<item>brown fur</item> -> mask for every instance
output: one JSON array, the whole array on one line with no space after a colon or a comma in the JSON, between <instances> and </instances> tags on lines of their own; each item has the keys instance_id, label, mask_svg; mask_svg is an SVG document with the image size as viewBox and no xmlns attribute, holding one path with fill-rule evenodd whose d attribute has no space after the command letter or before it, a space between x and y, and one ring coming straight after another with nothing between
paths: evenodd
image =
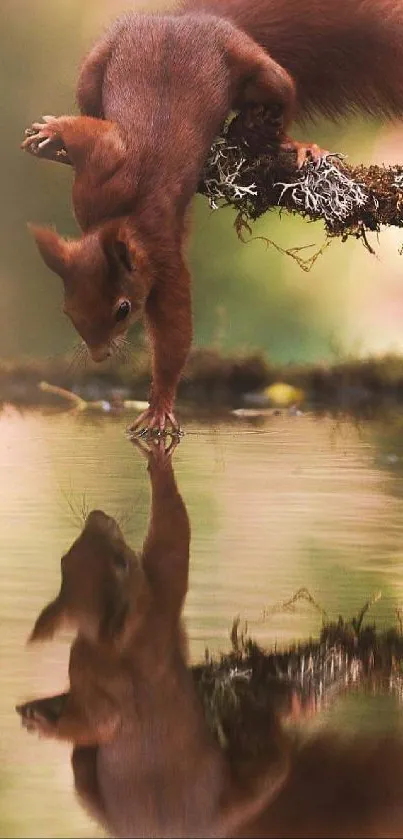
<instances>
[{"instance_id":1,"label":"brown fur","mask_svg":"<svg viewBox=\"0 0 403 839\"><path fill-rule=\"evenodd\" d=\"M319 113L334 117L347 111L362 110L370 114L401 117L403 113L403 7L401 0L338 0L334 3L326 0L203 0L183 0L182 6L185 13L203 9L207 12L230 20L269 52L273 59L288 71L296 83L298 116Z\"/></svg>"},{"instance_id":2,"label":"brown fur","mask_svg":"<svg viewBox=\"0 0 403 839\"><path fill-rule=\"evenodd\" d=\"M31 150L46 138L58 148L64 146L75 169L73 205L84 236L67 247L55 233L50 237L34 229L44 261L64 279L67 312L97 361L109 355L113 342L143 312L153 351L153 383L149 409L134 425L163 429L168 421L177 426L172 413L177 385L192 339L190 280L185 261L185 217L209 148L230 109L263 104L272 110L274 140L283 141L296 108L302 114L317 110L332 114L358 106L374 113L401 114L403 107L403 12L400 0L225 0L185 0L175 14L129 14L117 21L84 60L76 92L82 116L50 120L23 144ZM116 323L116 314L122 301L131 310L125 319ZM62 250L70 255L70 260L59 262ZM109 230L109 247L105 242L105 229ZM307 152L302 146L299 159Z\"/></svg>"},{"instance_id":3,"label":"brown fur","mask_svg":"<svg viewBox=\"0 0 403 839\"><path fill-rule=\"evenodd\" d=\"M257 819L251 820L237 835L244 837L267 837L287 839L343 839L349 837L364 839L400 839L403 835L403 745L401 739L395 739L391 736L382 738L363 736L350 738L333 732L316 735L297 751L290 762L290 773L279 794Z\"/></svg>"}]
</instances>

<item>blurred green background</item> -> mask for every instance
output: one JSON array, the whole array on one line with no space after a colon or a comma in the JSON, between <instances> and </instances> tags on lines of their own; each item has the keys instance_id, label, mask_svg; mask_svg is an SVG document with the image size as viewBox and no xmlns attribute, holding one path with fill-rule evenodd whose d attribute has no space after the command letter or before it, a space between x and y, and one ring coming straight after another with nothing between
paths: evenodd
<instances>
[{"instance_id":1,"label":"blurred green background","mask_svg":"<svg viewBox=\"0 0 403 839\"><path fill-rule=\"evenodd\" d=\"M211 212L204 197L196 197L190 255L194 280L195 344L242 350L262 349L275 361L331 359L336 354L400 349L403 306L401 277L402 258L397 255L402 236L394 231L382 233L379 243L374 242L378 255L372 258L358 242L334 242L308 274L289 257L283 256L260 241L240 244L233 228L234 214L228 210ZM45 112L58 114L73 111L76 76L80 59L109 20L124 9L141 6L118 0L91 0L85 3L74 0L1 0L0 52L2 68L0 79L2 135L2 199L0 207L0 273L2 288L0 355L4 357L29 356L53 356L71 349L77 339L74 331L61 312L61 285L44 267L25 227L28 221L55 225L62 234L74 235L77 229L70 206L71 172L67 168L35 160L19 150L25 126ZM334 126L323 122L296 128L296 135L322 143L330 149L347 153L351 161L399 160L400 129L355 119ZM264 234L283 247L312 245L318 249L325 239L322 224L311 224L272 213L255 225L254 235ZM157 0L148 0L140 8L158 8Z\"/></svg>"}]
</instances>

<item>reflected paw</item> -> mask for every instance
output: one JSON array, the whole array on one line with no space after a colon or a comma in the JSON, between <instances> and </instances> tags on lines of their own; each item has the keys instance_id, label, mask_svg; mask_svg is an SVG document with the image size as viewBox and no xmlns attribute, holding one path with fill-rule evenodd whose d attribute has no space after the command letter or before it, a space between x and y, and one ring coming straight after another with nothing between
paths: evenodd
<instances>
[{"instance_id":1,"label":"reflected paw","mask_svg":"<svg viewBox=\"0 0 403 839\"><path fill-rule=\"evenodd\" d=\"M20 715L22 725L28 732L35 732L41 737L50 737L54 736L56 727L64 705L64 696L48 699L36 700L16 706L16 711Z\"/></svg>"},{"instance_id":2,"label":"reflected paw","mask_svg":"<svg viewBox=\"0 0 403 839\"><path fill-rule=\"evenodd\" d=\"M145 437L133 436L132 442L148 461L148 468L150 469L154 466L157 468L164 468L170 460L176 448L180 442L180 436L172 437L168 446L165 445L166 437L151 438L148 442Z\"/></svg>"}]
</instances>

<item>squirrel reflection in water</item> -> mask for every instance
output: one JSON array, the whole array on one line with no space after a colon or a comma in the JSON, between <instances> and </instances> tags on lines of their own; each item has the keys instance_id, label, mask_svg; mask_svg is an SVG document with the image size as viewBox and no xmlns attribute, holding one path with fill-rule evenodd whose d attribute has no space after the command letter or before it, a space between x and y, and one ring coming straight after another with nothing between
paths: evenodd
<instances>
[{"instance_id":1,"label":"squirrel reflection in water","mask_svg":"<svg viewBox=\"0 0 403 839\"><path fill-rule=\"evenodd\" d=\"M110 834L120 837L276 837L399 837L403 835L403 748L391 739L343 743L334 735L317 735L300 748L292 746L275 716L268 714L266 759L238 762L213 738L187 662L186 637L180 620L188 583L190 531L186 509L176 486L171 457L175 444L165 450L162 441L146 445L135 443L147 458L152 495L149 529L140 557L129 548L116 521L97 509L90 513L81 534L62 560L62 584L58 596L39 615L31 635L32 641L48 640L65 622L78 629L69 660L70 691L58 696L31 701L17 707L25 727L43 736L73 743L72 763L76 792L87 810Z\"/></svg>"}]
</instances>

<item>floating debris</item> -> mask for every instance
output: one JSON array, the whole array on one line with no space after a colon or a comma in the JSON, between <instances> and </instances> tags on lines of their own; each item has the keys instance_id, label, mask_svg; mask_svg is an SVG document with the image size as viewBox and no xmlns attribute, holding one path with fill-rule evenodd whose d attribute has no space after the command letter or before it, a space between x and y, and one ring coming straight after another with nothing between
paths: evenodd
<instances>
[{"instance_id":1,"label":"floating debris","mask_svg":"<svg viewBox=\"0 0 403 839\"><path fill-rule=\"evenodd\" d=\"M82 398L72 391L66 389L55 385L52 385L45 381L41 381L38 386L41 391L57 396L71 404L73 410L80 411L88 410L97 411L108 413L114 410L134 410L140 412L148 408L148 402L138 400L118 399L116 398L111 401L104 399L90 401Z\"/></svg>"},{"instance_id":2,"label":"floating debris","mask_svg":"<svg viewBox=\"0 0 403 839\"><path fill-rule=\"evenodd\" d=\"M289 407L293 405L297 405L304 401L305 395L304 391L289 384L282 382L275 382L263 390L263 395L269 400L271 404L281 407Z\"/></svg>"}]
</instances>

